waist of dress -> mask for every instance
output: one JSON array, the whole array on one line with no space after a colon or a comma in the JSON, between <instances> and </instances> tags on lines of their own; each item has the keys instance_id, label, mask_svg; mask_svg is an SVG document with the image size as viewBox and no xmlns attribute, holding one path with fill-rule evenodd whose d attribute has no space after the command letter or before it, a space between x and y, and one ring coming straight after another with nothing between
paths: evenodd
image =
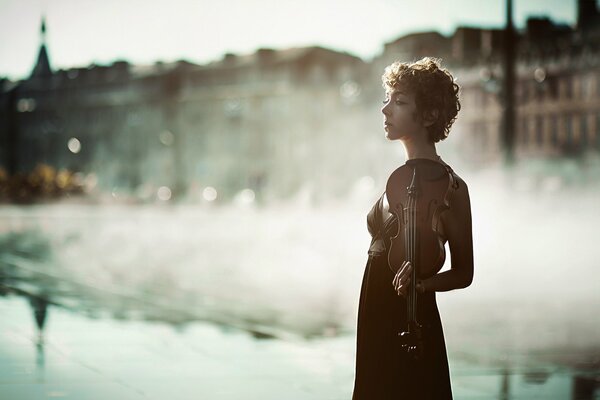
<instances>
[{"instance_id":1,"label":"waist of dress","mask_svg":"<svg viewBox=\"0 0 600 400\"><path fill-rule=\"evenodd\" d=\"M369 250L368 255L367 268L373 268L375 264L380 265L385 264L385 268L389 273L393 278L393 272L391 268L389 268L387 257L388 252L384 250L383 252L379 251ZM420 294L418 296L430 294L434 296L432 298L435 302L435 292L428 292L426 293ZM436 271L433 275L426 276L422 276L421 279L426 279L438 273L440 271Z\"/></svg>"}]
</instances>

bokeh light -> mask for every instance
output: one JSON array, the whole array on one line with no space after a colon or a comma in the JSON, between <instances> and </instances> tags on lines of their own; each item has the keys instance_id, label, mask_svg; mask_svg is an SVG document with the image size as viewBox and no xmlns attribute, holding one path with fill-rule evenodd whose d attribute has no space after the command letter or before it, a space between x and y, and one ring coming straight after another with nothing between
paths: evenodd
<instances>
[{"instance_id":1,"label":"bokeh light","mask_svg":"<svg viewBox=\"0 0 600 400\"><path fill-rule=\"evenodd\" d=\"M203 197L206 201L212 202L212 201L216 200L217 196L217 191L214 187L208 186L206 187L205 187L202 193Z\"/></svg>"},{"instance_id":2,"label":"bokeh light","mask_svg":"<svg viewBox=\"0 0 600 400\"><path fill-rule=\"evenodd\" d=\"M163 201L167 201L171 199L172 193L171 189L166 186L162 186L158 188L157 192L157 196L159 200Z\"/></svg>"},{"instance_id":3,"label":"bokeh light","mask_svg":"<svg viewBox=\"0 0 600 400\"><path fill-rule=\"evenodd\" d=\"M69 150L70 151L74 154L78 154L81 150L81 142L76 138L70 138L68 141L67 146Z\"/></svg>"},{"instance_id":4,"label":"bokeh light","mask_svg":"<svg viewBox=\"0 0 600 400\"><path fill-rule=\"evenodd\" d=\"M236 204L244 206L250 205L250 204L254 203L255 199L255 193L253 190L246 188L241 191L236 195L234 200Z\"/></svg>"},{"instance_id":5,"label":"bokeh light","mask_svg":"<svg viewBox=\"0 0 600 400\"><path fill-rule=\"evenodd\" d=\"M166 146L170 146L173 144L174 140L174 134L170 131L166 130L162 132L161 132L159 136L159 139L162 144Z\"/></svg>"}]
</instances>

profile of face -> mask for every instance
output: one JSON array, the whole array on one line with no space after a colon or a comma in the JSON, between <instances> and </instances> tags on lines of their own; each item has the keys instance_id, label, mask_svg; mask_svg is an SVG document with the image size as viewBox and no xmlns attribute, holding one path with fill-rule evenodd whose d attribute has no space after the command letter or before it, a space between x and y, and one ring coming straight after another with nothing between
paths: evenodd
<instances>
[{"instance_id":1,"label":"profile of face","mask_svg":"<svg viewBox=\"0 0 600 400\"><path fill-rule=\"evenodd\" d=\"M386 96L381 110L384 116L384 128L387 140L411 140L427 134L425 125L418 115L414 94L406 89L394 89L391 91L386 92Z\"/></svg>"}]
</instances>

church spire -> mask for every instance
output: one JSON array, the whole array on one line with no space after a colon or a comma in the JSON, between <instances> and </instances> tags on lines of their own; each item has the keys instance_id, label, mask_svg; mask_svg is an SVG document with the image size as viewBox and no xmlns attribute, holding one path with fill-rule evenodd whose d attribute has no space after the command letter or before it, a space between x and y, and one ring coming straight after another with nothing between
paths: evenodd
<instances>
[{"instance_id":1,"label":"church spire","mask_svg":"<svg viewBox=\"0 0 600 400\"><path fill-rule=\"evenodd\" d=\"M31 77L46 77L51 75L52 71L50 65L48 54L46 47L46 25L45 16L42 17L40 32L41 43L36 64L31 74Z\"/></svg>"}]
</instances>

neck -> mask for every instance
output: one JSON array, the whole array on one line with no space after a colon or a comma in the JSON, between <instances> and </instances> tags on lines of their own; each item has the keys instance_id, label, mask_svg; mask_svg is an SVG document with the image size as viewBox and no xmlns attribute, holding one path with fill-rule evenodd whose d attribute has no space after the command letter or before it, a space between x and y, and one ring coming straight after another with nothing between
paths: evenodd
<instances>
[{"instance_id":1,"label":"neck","mask_svg":"<svg viewBox=\"0 0 600 400\"><path fill-rule=\"evenodd\" d=\"M403 141L404 146L407 160L418 158L423 158L435 160L438 160L439 156L438 156L436 151L435 144L427 142Z\"/></svg>"}]
</instances>

